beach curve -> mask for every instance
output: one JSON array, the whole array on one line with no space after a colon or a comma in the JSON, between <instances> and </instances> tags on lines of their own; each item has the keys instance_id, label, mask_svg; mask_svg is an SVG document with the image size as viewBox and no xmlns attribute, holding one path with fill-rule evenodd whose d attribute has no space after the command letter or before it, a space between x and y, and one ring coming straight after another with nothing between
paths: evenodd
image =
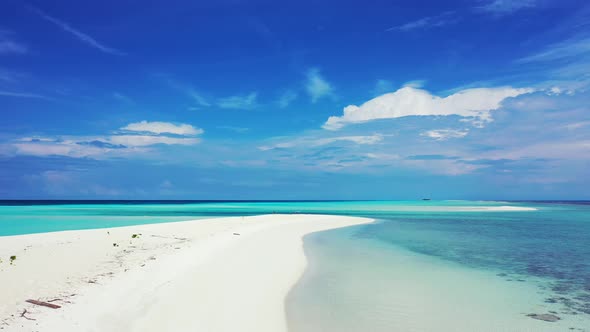
<instances>
[{"instance_id":1,"label":"beach curve","mask_svg":"<svg viewBox=\"0 0 590 332\"><path fill-rule=\"evenodd\" d=\"M0 237L0 251L14 252L17 258L11 265L3 263L0 269L0 283L14 285L0 301L1 324L5 331L37 330L42 331L149 331L176 330L229 331L267 331L278 332L287 330L284 304L287 294L303 273L306 265L302 238L308 233L371 222L371 219L357 217L295 214L207 219L192 221L113 228ZM23 302L29 298L53 303L62 306L57 310Z\"/></svg>"}]
</instances>

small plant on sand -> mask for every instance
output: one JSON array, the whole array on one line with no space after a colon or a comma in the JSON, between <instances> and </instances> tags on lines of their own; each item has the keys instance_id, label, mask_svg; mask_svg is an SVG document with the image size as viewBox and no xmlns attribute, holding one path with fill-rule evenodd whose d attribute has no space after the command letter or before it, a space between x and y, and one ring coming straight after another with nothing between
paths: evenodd
<instances>
[{"instance_id":1,"label":"small plant on sand","mask_svg":"<svg viewBox=\"0 0 590 332\"><path fill-rule=\"evenodd\" d=\"M11 255L13 256L10 256L10 264L12 265L15 260L16 260L16 256L15 255Z\"/></svg>"},{"instance_id":2,"label":"small plant on sand","mask_svg":"<svg viewBox=\"0 0 590 332\"><path fill-rule=\"evenodd\" d=\"M119 245L117 243L113 243L113 247L118 247Z\"/></svg>"},{"instance_id":3,"label":"small plant on sand","mask_svg":"<svg viewBox=\"0 0 590 332\"><path fill-rule=\"evenodd\" d=\"M132 239L139 238L141 234L132 234L132 236L130 237L134 238Z\"/></svg>"}]
</instances>

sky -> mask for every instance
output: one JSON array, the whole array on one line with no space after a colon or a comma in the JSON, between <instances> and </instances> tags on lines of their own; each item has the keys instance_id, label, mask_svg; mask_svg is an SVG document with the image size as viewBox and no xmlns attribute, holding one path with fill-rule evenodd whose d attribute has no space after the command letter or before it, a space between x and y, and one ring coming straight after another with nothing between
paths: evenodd
<instances>
[{"instance_id":1,"label":"sky","mask_svg":"<svg viewBox=\"0 0 590 332\"><path fill-rule=\"evenodd\" d=\"M28 1L5 0L0 3L0 199L421 199L590 199L590 3L582 0L334 1L221 0L217 1Z\"/></svg>"}]
</instances>

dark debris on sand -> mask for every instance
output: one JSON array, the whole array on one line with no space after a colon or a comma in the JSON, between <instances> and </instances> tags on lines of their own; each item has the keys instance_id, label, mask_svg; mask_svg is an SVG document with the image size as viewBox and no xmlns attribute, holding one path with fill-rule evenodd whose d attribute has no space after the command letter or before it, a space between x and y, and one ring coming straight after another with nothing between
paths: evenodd
<instances>
[{"instance_id":1,"label":"dark debris on sand","mask_svg":"<svg viewBox=\"0 0 590 332\"><path fill-rule=\"evenodd\" d=\"M561 319L561 318L553 314L528 314L527 316L532 318L549 322L555 322Z\"/></svg>"}]
</instances>

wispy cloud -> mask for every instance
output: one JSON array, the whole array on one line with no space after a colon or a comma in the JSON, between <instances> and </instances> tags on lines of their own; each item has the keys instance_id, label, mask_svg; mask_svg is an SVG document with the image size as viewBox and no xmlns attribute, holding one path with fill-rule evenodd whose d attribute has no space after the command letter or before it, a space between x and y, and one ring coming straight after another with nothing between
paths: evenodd
<instances>
[{"instance_id":1,"label":"wispy cloud","mask_svg":"<svg viewBox=\"0 0 590 332\"><path fill-rule=\"evenodd\" d=\"M38 8L29 5L29 9L44 19L54 24L63 30L73 35L79 40L89 46L97 49L105 53L116 55L126 55L126 53L116 49L107 46L99 42L94 38L89 35L78 30L72 27L67 23L61 20L47 14Z\"/></svg>"},{"instance_id":2,"label":"wispy cloud","mask_svg":"<svg viewBox=\"0 0 590 332\"><path fill-rule=\"evenodd\" d=\"M429 16L425 17L412 21L408 22L404 24L386 29L386 31L403 31L405 32L415 30L446 26L457 22L454 11L448 11L441 14L433 16Z\"/></svg>"},{"instance_id":3,"label":"wispy cloud","mask_svg":"<svg viewBox=\"0 0 590 332\"><path fill-rule=\"evenodd\" d=\"M175 124L167 122L149 122L144 120L136 123L131 123L126 126L120 129L124 131L140 132L154 134L165 134L188 135L198 135L203 133L204 131L201 129L188 124Z\"/></svg>"},{"instance_id":4,"label":"wispy cloud","mask_svg":"<svg viewBox=\"0 0 590 332\"><path fill-rule=\"evenodd\" d=\"M333 96L333 88L331 84L327 81L326 81L317 68L313 68L307 71L307 80L305 86L307 92L311 99L312 103L315 103L319 100L324 97L328 97Z\"/></svg>"},{"instance_id":5,"label":"wispy cloud","mask_svg":"<svg viewBox=\"0 0 590 332\"><path fill-rule=\"evenodd\" d=\"M408 32L418 30L423 30L442 27L457 23L463 20L466 14L458 10L450 10L437 15L427 16L395 26L386 29L387 32L395 31ZM528 8L535 8L538 4L538 0L478 0L479 4L467 10L471 12L477 12L485 14L490 14L497 17L512 14L520 10Z\"/></svg>"},{"instance_id":6,"label":"wispy cloud","mask_svg":"<svg viewBox=\"0 0 590 332\"><path fill-rule=\"evenodd\" d=\"M413 80L405 82L402 86L405 87L409 87L418 89L424 87L426 83L426 80Z\"/></svg>"},{"instance_id":7,"label":"wispy cloud","mask_svg":"<svg viewBox=\"0 0 590 332\"><path fill-rule=\"evenodd\" d=\"M0 81L11 83L16 82L25 77L27 76L20 73L6 68L0 67Z\"/></svg>"},{"instance_id":8,"label":"wispy cloud","mask_svg":"<svg viewBox=\"0 0 590 332\"><path fill-rule=\"evenodd\" d=\"M277 149L284 149L296 147L316 147L328 145L337 142L342 142L351 143L359 145L372 145L382 141L383 139L383 135L377 134L371 135L340 136L320 138L308 137L296 138L271 145L258 146L258 150L265 151Z\"/></svg>"},{"instance_id":9,"label":"wispy cloud","mask_svg":"<svg viewBox=\"0 0 590 332\"><path fill-rule=\"evenodd\" d=\"M134 154L150 152L149 147L167 145L188 146L197 144L202 141L198 136L204 131L189 124L176 124L165 122L154 122L142 121L129 124L116 131L104 135L90 136L82 136L62 135L51 137L38 136L17 138L8 143L15 154L20 155L45 156L65 156L75 158L88 158L128 157Z\"/></svg>"},{"instance_id":10,"label":"wispy cloud","mask_svg":"<svg viewBox=\"0 0 590 332\"><path fill-rule=\"evenodd\" d=\"M252 92L246 95L239 95L231 96L219 99L217 103L218 107L226 109L247 109L245 110L252 109L258 107L257 99L258 93L256 92Z\"/></svg>"},{"instance_id":11,"label":"wispy cloud","mask_svg":"<svg viewBox=\"0 0 590 332\"><path fill-rule=\"evenodd\" d=\"M186 92L197 104L198 105L202 107L210 107L211 105L202 95L195 90L191 88L188 88Z\"/></svg>"},{"instance_id":12,"label":"wispy cloud","mask_svg":"<svg viewBox=\"0 0 590 332\"><path fill-rule=\"evenodd\" d=\"M227 130L238 133L240 133L240 134L248 132L251 129L249 128L244 127L226 126L217 126L216 128L220 129Z\"/></svg>"},{"instance_id":13,"label":"wispy cloud","mask_svg":"<svg viewBox=\"0 0 590 332\"><path fill-rule=\"evenodd\" d=\"M15 41L13 37L14 33L10 31L6 30L0 30L0 55L20 54L24 54L28 52L28 47L22 43Z\"/></svg>"},{"instance_id":14,"label":"wispy cloud","mask_svg":"<svg viewBox=\"0 0 590 332\"><path fill-rule=\"evenodd\" d=\"M298 95L295 91L291 90L286 90L288 91L283 92L279 98L278 97L277 103L280 108L284 108L288 107L291 103L297 99Z\"/></svg>"},{"instance_id":15,"label":"wispy cloud","mask_svg":"<svg viewBox=\"0 0 590 332\"><path fill-rule=\"evenodd\" d=\"M198 110L202 107L210 107L211 103L204 97L202 93L198 91L193 87L191 85L176 81L176 80L171 78L166 75L157 75L158 77L162 77L167 84L171 87L183 93L193 101L197 104L188 108L191 110Z\"/></svg>"},{"instance_id":16,"label":"wispy cloud","mask_svg":"<svg viewBox=\"0 0 590 332\"><path fill-rule=\"evenodd\" d=\"M50 100L51 98L41 95L33 93L24 92L20 92L4 91L0 90L0 96L8 97L23 98L43 99Z\"/></svg>"},{"instance_id":17,"label":"wispy cloud","mask_svg":"<svg viewBox=\"0 0 590 332\"><path fill-rule=\"evenodd\" d=\"M452 138L462 138L466 136L469 132L468 130L443 129L438 129L436 130L431 130L423 132L421 135L424 136L437 140L446 140Z\"/></svg>"},{"instance_id":18,"label":"wispy cloud","mask_svg":"<svg viewBox=\"0 0 590 332\"><path fill-rule=\"evenodd\" d=\"M550 45L540 52L518 60L519 63L537 62L541 62L561 60L566 60L570 58L586 57L590 57L590 38L586 37L587 38L575 38Z\"/></svg>"},{"instance_id":19,"label":"wispy cloud","mask_svg":"<svg viewBox=\"0 0 590 332\"><path fill-rule=\"evenodd\" d=\"M375 86L371 92L372 96L377 96L381 95L385 93L391 92L395 90L393 83L391 81L383 79L378 79L375 85Z\"/></svg>"},{"instance_id":20,"label":"wispy cloud","mask_svg":"<svg viewBox=\"0 0 590 332\"><path fill-rule=\"evenodd\" d=\"M517 60L514 62L528 74L533 73L546 78L538 84L552 94L558 94L563 93L570 94L590 88L590 39L587 34L582 32L577 34L566 40L548 45L535 52L530 55Z\"/></svg>"},{"instance_id":21,"label":"wispy cloud","mask_svg":"<svg viewBox=\"0 0 590 332\"><path fill-rule=\"evenodd\" d=\"M136 104L134 100L128 96L124 94L118 92L114 92L113 94L113 98L114 98L128 104Z\"/></svg>"},{"instance_id":22,"label":"wispy cloud","mask_svg":"<svg viewBox=\"0 0 590 332\"><path fill-rule=\"evenodd\" d=\"M496 15L504 15L511 14L522 9L535 7L539 2L536 0L484 0L482 5L476 7L478 10Z\"/></svg>"}]
</instances>

